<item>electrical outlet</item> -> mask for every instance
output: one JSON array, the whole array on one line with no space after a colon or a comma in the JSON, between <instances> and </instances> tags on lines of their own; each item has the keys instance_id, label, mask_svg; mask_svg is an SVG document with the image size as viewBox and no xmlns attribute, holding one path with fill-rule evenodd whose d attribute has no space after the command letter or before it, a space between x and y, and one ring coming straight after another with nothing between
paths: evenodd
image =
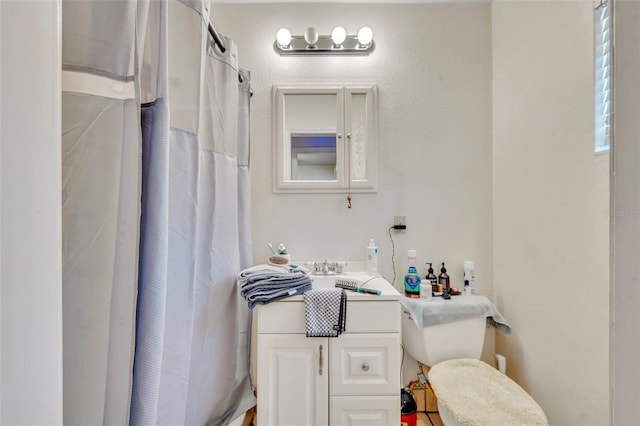
<instances>
[{"instance_id":1,"label":"electrical outlet","mask_svg":"<svg viewBox=\"0 0 640 426\"><path fill-rule=\"evenodd\" d=\"M394 227L400 226L404 226L404 229L393 229L398 233L406 233L406 216L394 216L394 224L393 222Z\"/></svg>"}]
</instances>

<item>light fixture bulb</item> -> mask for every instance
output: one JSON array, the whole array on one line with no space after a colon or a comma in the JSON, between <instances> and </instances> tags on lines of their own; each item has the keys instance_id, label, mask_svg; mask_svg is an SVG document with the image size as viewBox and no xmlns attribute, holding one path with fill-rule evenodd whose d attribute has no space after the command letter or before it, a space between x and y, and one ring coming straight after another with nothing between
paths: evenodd
<instances>
[{"instance_id":1,"label":"light fixture bulb","mask_svg":"<svg viewBox=\"0 0 640 426\"><path fill-rule=\"evenodd\" d=\"M371 44L373 37L373 33L370 27L364 27L361 28L358 32L357 37L358 41L361 46L367 46Z\"/></svg>"},{"instance_id":2,"label":"light fixture bulb","mask_svg":"<svg viewBox=\"0 0 640 426\"><path fill-rule=\"evenodd\" d=\"M343 27L339 26L338 26L333 29L331 34L331 38L335 46L339 46L345 41L346 37L346 31Z\"/></svg>"},{"instance_id":3,"label":"light fixture bulb","mask_svg":"<svg viewBox=\"0 0 640 426\"><path fill-rule=\"evenodd\" d=\"M290 31L285 28L281 28L277 33L276 38L278 45L283 48L288 48L290 45L292 37Z\"/></svg>"},{"instance_id":4,"label":"light fixture bulb","mask_svg":"<svg viewBox=\"0 0 640 426\"><path fill-rule=\"evenodd\" d=\"M310 27L305 31L304 38L309 47L313 48L317 42L319 38L319 35L316 29L312 27Z\"/></svg>"}]
</instances>

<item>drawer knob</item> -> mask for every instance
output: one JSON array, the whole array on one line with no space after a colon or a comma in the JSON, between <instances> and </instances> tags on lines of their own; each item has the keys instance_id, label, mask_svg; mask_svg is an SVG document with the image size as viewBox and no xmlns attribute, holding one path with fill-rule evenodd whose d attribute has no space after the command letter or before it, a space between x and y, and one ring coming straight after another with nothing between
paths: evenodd
<instances>
[{"instance_id":1,"label":"drawer knob","mask_svg":"<svg viewBox=\"0 0 640 426\"><path fill-rule=\"evenodd\" d=\"M364 362L366 363L363 363L361 367L364 372L369 371L370 367L368 363Z\"/></svg>"}]
</instances>

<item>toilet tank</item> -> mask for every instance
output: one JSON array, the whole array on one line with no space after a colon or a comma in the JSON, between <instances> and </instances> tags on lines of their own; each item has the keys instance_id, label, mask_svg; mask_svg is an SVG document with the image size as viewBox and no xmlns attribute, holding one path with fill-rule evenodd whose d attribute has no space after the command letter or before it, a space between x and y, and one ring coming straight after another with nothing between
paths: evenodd
<instances>
[{"instance_id":1,"label":"toilet tank","mask_svg":"<svg viewBox=\"0 0 640 426\"><path fill-rule=\"evenodd\" d=\"M428 366L432 366L441 361L452 359L465 358L480 359L484 343L486 328L486 316L479 316L459 321L425 327L421 330L416 326L408 311L402 309L402 339L405 349L418 361Z\"/></svg>"}]
</instances>

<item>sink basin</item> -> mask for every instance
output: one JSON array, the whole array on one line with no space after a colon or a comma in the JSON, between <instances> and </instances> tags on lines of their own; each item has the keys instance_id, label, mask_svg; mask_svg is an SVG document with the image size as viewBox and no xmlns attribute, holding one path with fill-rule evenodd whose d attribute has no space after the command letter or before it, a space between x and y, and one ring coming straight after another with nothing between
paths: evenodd
<instances>
[{"instance_id":1,"label":"sink basin","mask_svg":"<svg viewBox=\"0 0 640 426\"><path fill-rule=\"evenodd\" d=\"M367 276L365 272L359 273L351 272L353 273L345 273L337 275L311 275L313 281L312 285L314 289L330 289L335 288L336 280L340 279L344 279L355 280L362 283L373 277Z\"/></svg>"},{"instance_id":2,"label":"sink basin","mask_svg":"<svg viewBox=\"0 0 640 426\"><path fill-rule=\"evenodd\" d=\"M325 276L321 275L312 275L312 279L313 283L312 282L313 289L330 289L335 287L336 278L340 276L334 275L329 275Z\"/></svg>"},{"instance_id":3,"label":"sink basin","mask_svg":"<svg viewBox=\"0 0 640 426\"><path fill-rule=\"evenodd\" d=\"M358 287L364 284L364 288L381 291L381 294L376 296L390 296L395 299L399 294L391 285L387 280L380 276L370 276L363 272L347 272L336 275L312 275L313 282L311 287L315 290L332 289L336 288L335 286L336 280L343 279L356 281ZM353 298L370 297L372 294L351 291L347 291L348 297Z\"/></svg>"}]
</instances>

